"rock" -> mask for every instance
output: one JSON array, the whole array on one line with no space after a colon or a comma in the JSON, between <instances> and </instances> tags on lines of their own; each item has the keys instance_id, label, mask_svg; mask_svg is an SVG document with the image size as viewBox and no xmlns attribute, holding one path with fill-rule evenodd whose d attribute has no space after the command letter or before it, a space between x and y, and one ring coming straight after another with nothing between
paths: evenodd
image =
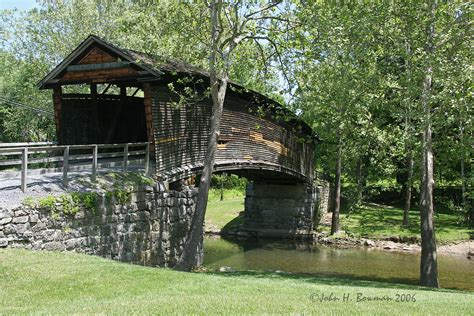
<instances>
[{"instance_id":1,"label":"rock","mask_svg":"<svg viewBox=\"0 0 474 316\"><path fill-rule=\"evenodd\" d=\"M61 242L49 242L44 244L43 249L51 251L61 251L65 250L65 245Z\"/></svg>"},{"instance_id":2,"label":"rock","mask_svg":"<svg viewBox=\"0 0 474 316\"><path fill-rule=\"evenodd\" d=\"M5 217L1 219L0 220L0 225L4 225L10 223L12 221L12 217Z\"/></svg>"},{"instance_id":3,"label":"rock","mask_svg":"<svg viewBox=\"0 0 474 316\"><path fill-rule=\"evenodd\" d=\"M12 221L12 223L24 223L28 222L29 217L26 215L24 216L14 217Z\"/></svg>"},{"instance_id":4,"label":"rock","mask_svg":"<svg viewBox=\"0 0 474 316\"><path fill-rule=\"evenodd\" d=\"M4 228L4 233L8 235L9 234L14 234L16 232L15 227L15 225L11 224L7 224Z\"/></svg>"},{"instance_id":5,"label":"rock","mask_svg":"<svg viewBox=\"0 0 474 316\"><path fill-rule=\"evenodd\" d=\"M413 249L409 247L403 247L402 250L407 251L413 251Z\"/></svg>"},{"instance_id":6,"label":"rock","mask_svg":"<svg viewBox=\"0 0 474 316\"><path fill-rule=\"evenodd\" d=\"M0 247L6 247L8 244L8 239L4 238L3 238L1 239L0 240Z\"/></svg>"},{"instance_id":7,"label":"rock","mask_svg":"<svg viewBox=\"0 0 474 316\"><path fill-rule=\"evenodd\" d=\"M19 210L14 212L15 217L19 217L27 215L27 213L23 210Z\"/></svg>"},{"instance_id":8,"label":"rock","mask_svg":"<svg viewBox=\"0 0 474 316\"><path fill-rule=\"evenodd\" d=\"M11 217L11 215L6 211L1 211L0 214L0 220L4 218Z\"/></svg>"},{"instance_id":9,"label":"rock","mask_svg":"<svg viewBox=\"0 0 474 316\"><path fill-rule=\"evenodd\" d=\"M23 223L25 224L19 224L15 225L15 230L17 234L24 234L30 227L28 223Z\"/></svg>"},{"instance_id":10,"label":"rock","mask_svg":"<svg viewBox=\"0 0 474 316\"><path fill-rule=\"evenodd\" d=\"M221 267L217 270L220 272L235 272L236 270L231 267L227 266L222 266L224 267Z\"/></svg>"},{"instance_id":11,"label":"rock","mask_svg":"<svg viewBox=\"0 0 474 316\"><path fill-rule=\"evenodd\" d=\"M367 239L364 241L364 245L368 247L375 247L375 242L373 240Z\"/></svg>"},{"instance_id":12,"label":"rock","mask_svg":"<svg viewBox=\"0 0 474 316\"><path fill-rule=\"evenodd\" d=\"M37 223L39 220L38 214L32 214L31 216L30 214L29 221L32 223Z\"/></svg>"},{"instance_id":13,"label":"rock","mask_svg":"<svg viewBox=\"0 0 474 316\"><path fill-rule=\"evenodd\" d=\"M75 219L84 219L85 217L85 213L82 209L81 211L77 212L74 216Z\"/></svg>"}]
</instances>

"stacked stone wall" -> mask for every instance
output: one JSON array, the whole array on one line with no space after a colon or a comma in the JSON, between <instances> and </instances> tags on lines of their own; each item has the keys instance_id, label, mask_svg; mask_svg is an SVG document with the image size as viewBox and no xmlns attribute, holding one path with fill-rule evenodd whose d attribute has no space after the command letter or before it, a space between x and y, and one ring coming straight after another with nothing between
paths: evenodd
<instances>
[{"instance_id":1,"label":"stacked stone wall","mask_svg":"<svg viewBox=\"0 0 474 316\"><path fill-rule=\"evenodd\" d=\"M155 186L144 186L136 189L132 192L130 200L122 205L118 204L114 197L108 198L104 195L98 195L97 207L93 210L82 208L73 215L62 212L58 204L59 211L54 213L44 208L23 206L12 209L0 208L0 247L23 248L38 250L70 250L143 265L171 267L175 265L180 256L190 229L192 219L195 209L195 199L198 189L185 187L180 191L166 191L163 185L159 183ZM202 263L202 249L196 260L196 265Z\"/></svg>"}]
</instances>

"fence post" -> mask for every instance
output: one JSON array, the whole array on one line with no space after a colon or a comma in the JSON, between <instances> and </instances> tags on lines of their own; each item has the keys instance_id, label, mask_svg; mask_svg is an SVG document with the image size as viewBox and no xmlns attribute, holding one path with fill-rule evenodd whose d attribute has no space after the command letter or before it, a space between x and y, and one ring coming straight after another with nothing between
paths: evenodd
<instances>
[{"instance_id":1,"label":"fence post","mask_svg":"<svg viewBox=\"0 0 474 316\"><path fill-rule=\"evenodd\" d=\"M149 169L150 153L150 146L149 141L146 146L145 153L145 175L148 176L149 174Z\"/></svg>"},{"instance_id":2,"label":"fence post","mask_svg":"<svg viewBox=\"0 0 474 316\"><path fill-rule=\"evenodd\" d=\"M28 159L28 148L26 147L25 146L22 150L22 160L21 179L21 188L22 192L26 193L27 183L27 179Z\"/></svg>"},{"instance_id":3,"label":"fence post","mask_svg":"<svg viewBox=\"0 0 474 316\"><path fill-rule=\"evenodd\" d=\"M93 148L92 168L92 181L95 182L97 177L97 165L98 149L98 145L94 145Z\"/></svg>"},{"instance_id":4,"label":"fence post","mask_svg":"<svg viewBox=\"0 0 474 316\"><path fill-rule=\"evenodd\" d=\"M127 172L128 166L128 144L129 143L125 144L124 150L123 165L123 172Z\"/></svg>"},{"instance_id":5,"label":"fence post","mask_svg":"<svg viewBox=\"0 0 474 316\"><path fill-rule=\"evenodd\" d=\"M69 146L66 146L64 150L63 161L63 184L66 189L68 185L68 178L67 178L69 159Z\"/></svg>"}]
</instances>

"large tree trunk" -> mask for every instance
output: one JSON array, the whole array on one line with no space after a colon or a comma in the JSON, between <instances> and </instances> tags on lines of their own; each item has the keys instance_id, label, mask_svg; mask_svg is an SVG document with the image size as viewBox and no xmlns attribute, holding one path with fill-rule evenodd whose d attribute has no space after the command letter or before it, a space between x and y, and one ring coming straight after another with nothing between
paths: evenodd
<instances>
[{"instance_id":1,"label":"large tree trunk","mask_svg":"<svg viewBox=\"0 0 474 316\"><path fill-rule=\"evenodd\" d=\"M178 270L189 271L194 267L202 263L195 259L200 258L201 243L203 235L203 228L211 180L214 164L220 125L228 81L227 75L222 79L218 80L216 67L217 47L219 34L218 23L218 16L220 8L220 1L212 1L210 6L211 10L211 25L212 39L210 57L210 84L213 106L209 136L204 164L199 185L195 211L191 226L191 230L184 247L183 251L179 260L175 267Z\"/></svg>"},{"instance_id":2,"label":"large tree trunk","mask_svg":"<svg viewBox=\"0 0 474 316\"><path fill-rule=\"evenodd\" d=\"M339 230L339 218L341 199L341 178L342 156L342 147L341 140L339 140L336 167L335 185L334 188L334 206L332 214L331 235L336 234Z\"/></svg>"},{"instance_id":3,"label":"large tree trunk","mask_svg":"<svg viewBox=\"0 0 474 316\"><path fill-rule=\"evenodd\" d=\"M407 155L408 171L407 179L405 187L405 203L403 217L403 226L408 228L409 224L409 212L411 207L412 189L412 182L413 174L414 162L413 158L412 153L410 150Z\"/></svg>"},{"instance_id":4,"label":"large tree trunk","mask_svg":"<svg viewBox=\"0 0 474 316\"><path fill-rule=\"evenodd\" d=\"M433 219L434 211L433 191L434 181L434 162L432 144L431 99L432 87L432 67L430 58L434 58L433 54L434 50L433 44L435 20L436 0L429 4L430 23L427 32L427 43L426 50L428 61L428 65L425 72L425 76L421 101L423 106L424 114L423 154L423 160L422 164L423 168L421 210L420 208L421 228L421 245L422 249L421 253L420 272L420 286L439 287L437 264L437 254L434 223Z\"/></svg>"}]
</instances>

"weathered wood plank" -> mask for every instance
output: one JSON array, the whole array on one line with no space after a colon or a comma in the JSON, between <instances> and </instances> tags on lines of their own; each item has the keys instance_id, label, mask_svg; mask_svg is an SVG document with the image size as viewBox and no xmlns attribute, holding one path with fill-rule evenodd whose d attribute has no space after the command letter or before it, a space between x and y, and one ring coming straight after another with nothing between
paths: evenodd
<instances>
[{"instance_id":1,"label":"weathered wood plank","mask_svg":"<svg viewBox=\"0 0 474 316\"><path fill-rule=\"evenodd\" d=\"M127 68L116 68L95 70L85 71L81 71L67 72L59 79L62 80L98 80L96 79L103 80L121 78L135 76L139 76L138 72L134 69L129 67Z\"/></svg>"},{"instance_id":2,"label":"weathered wood plank","mask_svg":"<svg viewBox=\"0 0 474 316\"><path fill-rule=\"evenodd\" d=\"M97 177L97 170L98 164L97 166L98 158L98 147L96 144L93 148L92 166L92 181L95 182Z\"/></svg>"},{"instance_id":3,"label":"weathered wood plank","mask_svg":"<svg viewBox=\"0 0 474 316\"><path fill-rule=\"evenodd\" d=\"M65 150L64 148L63 161L63 184L67 189L68 183L68 178L67 176L69 164L69 146L66 146Z\"/></svg>"},{"instance_id":4,"label":"weathered wood plank","mask_svg":"<svg viewBox=\"0 0 474 316\"><path fill-rule=\"evenodd\" d=\"M67 67L67 71L70 72L80 72L84 71L101 70L108 69L121 68L130 67L131 63L129 62L109 62L107 63L83 64L75 65L71 65Z\"/></svg>"},{"instance_id":5,"label":"weathered wood plank","mask_svg":"<svg viewBox=\"0 0 474 316\"><path fill-rule=\"evenodd\" d=\"M115 62L117 59L104 51L98 47L92 47L78 63L79 64L93 64L100 63Z\"/></svg>"},{"instance_id":6,"label":"weathered wood plank","mask_svg":"<svg viewBox=\"0 0 474 316\"><path fill-rule=\"evenodd\" d=\"M21 177L21 189L25 194L27 187L27 183L28 163L28 148L26 147L23 148L22 158Z\"/></svg>"}]
</instances>

